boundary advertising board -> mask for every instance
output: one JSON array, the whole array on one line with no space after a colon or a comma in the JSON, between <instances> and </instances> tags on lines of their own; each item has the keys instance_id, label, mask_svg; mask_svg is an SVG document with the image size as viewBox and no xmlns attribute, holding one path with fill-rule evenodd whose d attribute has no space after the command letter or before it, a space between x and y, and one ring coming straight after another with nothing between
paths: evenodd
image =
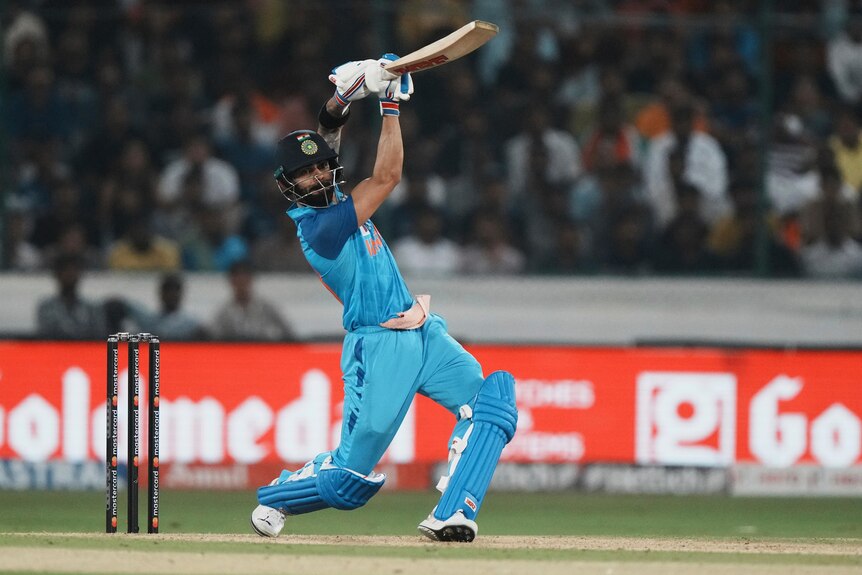
<instances>
[{"instance_id":1,"label":"boundary advertising board","mask_svg":"<svg viewBox=\"0 0 862 575\"><path fill-rule=\"evenodd\" d=\"M725 468L742 464L779 469L799 467L833 470L856 468L862 463L862 351L720 349L716 348L592 348L479 345L468 347L488 372L506 368L516 377L519 413L518 433L503 453L503 462L543 464L608 464ZM208 466L238 477L232 484L253 483L284 467L296 466L337 445L341 419L340 345L331 344L162 343L161 461L185 473L206 474ZM100 343L0 341L0 460L38 465L44 462L82 463L102 461L105 447L105 348ZM421 396L414 404L381 465L430 469L445 458L454 417ZM125 354L121 353L120 402L125 402ZM121 430L120 461L125 460ZM147 373L143 369L141 386L145 389Z\"/></svg>"}]
</instances>

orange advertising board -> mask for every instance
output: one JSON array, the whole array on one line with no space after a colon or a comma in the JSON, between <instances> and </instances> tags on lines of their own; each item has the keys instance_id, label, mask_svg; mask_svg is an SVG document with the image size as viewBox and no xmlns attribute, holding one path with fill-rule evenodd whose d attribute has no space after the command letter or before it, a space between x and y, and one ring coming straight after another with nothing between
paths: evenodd
<instances>
[{"instance_id":1,"label":"orange advertising board","mask_svg":"<svg viewBox=\"0 0 862 575\"><path fill-rule=\"evenodd\" d=\"M779 351L703 348L597 348L476 345L468 347L488 372L509 369L516 378L520 418L517 435L502 456L506 462L630 463L719 467L748 462L776 468L808 463L837 469L859 465L862 451L862 351ZM301 463L337 444L341 418L340 346L333 344L239 344L162 342L161 458L163 462L213 465ZM36 462L58 460L74 462L101 460L105 452L106 350L102 343L0 341L0 459ZM432 463L446 459L446 442L455 419L425 398L418 398L383 461L394 464ZM120 406L124 405L126 357L121 344ZM120 460L124 458L124 412L121 408ZM146 386L146 351L142 345L142 387ZM141 422L146 422L146 405L142 405Z\"/></svg>"}]
</instances>

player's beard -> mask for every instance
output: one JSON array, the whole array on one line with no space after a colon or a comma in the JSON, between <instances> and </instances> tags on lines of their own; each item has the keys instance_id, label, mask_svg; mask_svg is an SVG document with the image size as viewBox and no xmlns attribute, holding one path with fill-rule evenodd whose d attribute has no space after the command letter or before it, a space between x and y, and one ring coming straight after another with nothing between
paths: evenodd
<instances>
[{"instance_id":1,"label":"player's beard","mask_svg":"<svg viewBox=\"0 0 862 575\"><path fill-rule=\"evenodd\" d=\"M315 183L307 190L303 192L304 194L299 203L316 208L325 208L335 203L335 186L332 181L326 182L318 178Z\"/></svg>"}]
</instances>

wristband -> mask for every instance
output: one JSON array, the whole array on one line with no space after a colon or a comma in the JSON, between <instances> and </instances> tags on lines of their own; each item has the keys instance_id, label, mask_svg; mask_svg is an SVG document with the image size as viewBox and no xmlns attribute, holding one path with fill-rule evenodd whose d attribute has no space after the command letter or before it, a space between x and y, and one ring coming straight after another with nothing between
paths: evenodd
<instances>
[{"instance_id":1,"label":"wristband","mask_svg":"<svg viewBox=\"0 0 862 575\"><path fill-rule=\"evenodd\" d=\"M319 124L324 128L328 130L334 130L340 128L346 124L350 114L349 110L345 108L344 113L339 117L333 116L327 109L326 104L324 104L319 113L318 120Z\"/></svg>"},{"instance_id":2,"label":"wristband","mask_svg":"<svg viewBox=\"0 0 862 575\"><path fill-rule=\"evenodd\" d=\"M379 100L381 116L399 116L400 114L399 101L381 100L383 99Z\"/></svg>"}]
</instances>

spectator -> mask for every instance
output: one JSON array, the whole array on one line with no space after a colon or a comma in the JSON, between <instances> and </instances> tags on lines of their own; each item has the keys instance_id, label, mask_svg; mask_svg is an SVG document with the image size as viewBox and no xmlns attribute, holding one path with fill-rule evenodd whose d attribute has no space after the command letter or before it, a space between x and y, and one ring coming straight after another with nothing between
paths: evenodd
<instances>
[{"instance_id":1,"label":"spectator","mask_svg":"<svg viewBox=\"0 0 862 575\"><path fill-rule=\"evenodd\" d=\"M761 38L752 22L745 19L744 4L731 0L714 0L709 6L714 18L721 23L705 32L696 29L687 51L692 70L697 74L698 79L710 76L710 72L720 72L730 67L743 66L747 73L756 71L760 63L760 48Z\"/></svg>"},{"instance_id":2,"label":"spectator","mask_svg":"<svg viewBox=\"0 0 862 575\"><path fill-rule=\"evenodd\" d=\"M57 40L57 62L53 68L57 73L57 89L70 109L70 146L75 153L79 150L91 125L98 119L98 101L95 89L95 75L91 67L93 63L91 40L88 36L86 30L72 24L62 31Z\"/></svg>"},{"instance_id":3,"label":"spectator","mask_svg":"<svg viewBox=\"0 0 862 575\"><path fill-rule=\"evenodd\" d=\"M813 29L808 31L801 31L783 38L775 38L775 44L772 49L773 53L780 56L777 60L775 69L773 73L773 93L775 97L775 106L778 110L783 108L787 97L792 94L794 85L800 76L806 76L812 78L818 89L827 99L830 106L838 96L835 85L827 68L824 64L824 47L818 31Z\"/></svg>"},{"instance_id":4,"label":"spectator","mask_svg":"<svg viewBox=\"0 0 862 575\"><path fill-rule=\"evenodd\" d=\"M445 186L441 178L433 175L424 176L414 175L405 177L393 191L392 196L392 205L386 208L389 215L385 228L393 241L414 233L421 218L428 209L438 210L442 227L446 225L446 217L444 211Z\"/></svg>"},{"instance_id":5,"label":"spectator","mask_svg":"<svg viewBox=\"0 0 862 575\"><path fill-rule=\"evenodd\" d=\"M700 215L700 194L696 188L684 183L677 190L678 213L659 237L655 257L655 268L658 272L673 274L697 274L716 273L719 269L718 260L708 248L706 241L709 234L709 228Z\"/></svg>"},{"instance_id":6,"label":"spectator","mask_svg":"<svg viewBox=\"0 0 862 575\"><path fill-rule=\"evenodd\" d=\"M556 97L556 103L571 109L592 109L601 98L600 85L600 68L595 58L598 39L594 30L585 29L579 33L563 39L561 43L560 63L563 74Z\"/></svg>"},{"instance_id":7,"label":"spectator","mask_svg":"<svg viewBox=\"0 0 862 575\"><path fill-rule=\"evenodd\" d=\"M278 110L274 103L258 92L252 92L239 95L232 93L225 94L213 107L213 137L220 147L225 142L243 142L248 146L255 146L264 149L270 149L274 147L279 137ZM245 85L246 89L251 81L248 77L241 80Z\"/></svg>"},{"instance_id":8,"label":"spectator","mask_svg":"<svg viewBox=\"0 0 862 575\"><path fill-rule=\"evenodd\" d=\"M648 103L637 112L634 123L640 134L645 140L651 140L671 131L671 110L686 103L691 97L691 93L681 78L673 74L665 72L657 87L656 98ZM693 130L699 132L706 132L708 128L708 122L706 116L701 111L696 111L693 123Z\"/></svg>"},{"instance_id":9,"label":"spectator","mask_svg":"<svg viewBox=\"0 0 862 575\"><path fill-rule=\"evenodd\" d=\"M413 233L402 237L394 242L392 250L401 270L406 276L419 275L432 275L436 277L450 276L457 272L461 264L461 251L459 246L453 241L443 236L443 217L440 211L430 206L426 206L424 210L418 213Z\"/></svg>"},{"instance_id":10,"label":"spectator","mask_svg":"<svg viewBox=\"0 0 862 575\"><path fill-rule=\"evenodd\" d=\"M738 181L731 186L731 196L733 203L732 213L718 221L712 229L708 241L709 248L719 258L723 270L731 272L757 273L759 241L765 242L765 251L770 273L777 276L788 277L798 276L801 272L797 256L780 240L778 219L773 211L760 215L758 188L752 182ZM766 228L765 238L761 241L758 235L761 226Z\"/></svg>"},{"instance_id":11,"label":"spectator","mask_svg":"<svg viewBox=\"0 0 862 575\"><path fill-rule=\"evenodd\" d=\"M799 118L805 131L810 134L819 141L825 139L832 131L832 114L825 104L824 97L814 78L808 75L800 75L795 80L792 85L789 99L783 109L788 113L794 115Z\"/></svg>"},{"instance_id":12,"label":"spectator","mask_svg":"<svg viewBox=\"0 0 862 575\"><path fill-rule=\"evenodd\" d=\"M6 207L6 218L3 233L2 252L5 256L4 268L11 271L22 272L30 272L38 270L42 265L43 260L41 251L28 240L33 225L32 218L29 213L24 207L12 204Z\"/></svg>"},{"instance_id":13,"label":"spectator","mask_svg":"<svg viewBox=\"0 0 862 575\"><path fill-rule=\"evenodd\" d=\"M160 308L157 312L152 312L140 305L132 302L126 302L127 314L136 326L126 331L136 331L155 334L165 341L176 341L205 339L207 335L204 324L196 318L182 310L184 291L184 281L182 276L174 271L162 276L159 282L158 289Z\"/></svg>"},{"instance_id":14,"label":"spectator","mask_svg":"<svg viewBox=\"0 0 862 575\"><path fill-rule=\"evenodd\" d=\"M251 252L251 259L254 269L264 272L312 272L304 256L297 234L296 226L290 218L281 217L277 221L279 226L270 233L260 238L253 244Z\"/></svg>"},{"instance_id":15,"label":"spectator","mask_svg":"<svg viewBox=\"0 0 862 575\"><path fill-rule=\"evenodd\" d=\"M674 190L675 183L670 163L672 153L677 150L681 159L681 172L678 179L697 188L701 195L701 213L706 223L712 223L728 212L727 186L728 175L726 158L718 142L711 135L694 130L695 108L689 101L675 106L671 111L671 130L651 140L645 166L646 196L657 222L659 229L663 229L676 215L677 208Z\"/></svg>"},{"instance_id":16,"label":"spectator","mask_svg":"<svg viewBox=\"0 0 862 575\"><path fill-rule=\"evenodd\" d=\"M585 257L584 240L582 231L576 223L568 219L563 219L553 229L555 245L553 249L549 250L536 261L535 265L531 266L534 271L540 274L557 275L568 275L582 273L589 270L589 266Z\"/></svg>"},{"instance_id":17,"label":"spectator","mask_svg":"<svg viewBox=\"0 0 862 575\"><path fill-rule=\"evenodd\" d=\"M52 196L55 186L62 182L69 181L72 175L70 167L62 158L62 146L57 138L46 138L42 140L25 140L18 151L22 154L16 167L15 174L17 181L14 196L36 215L42 216L47 214L52 208Z\"/></svg>"},{"instance_id":18,"label":"spectator","mask_svg":"<svg viewBox=\"0 0 862 575\"><path fill-rule=\"evenodd\" d=\"M752 86L751 82L742 67L733 67L723 73L716 85L716 97L710 101L711 131L718 140L732 147L738 147L752 137L752 131L758 127L759 109Z\"/></svg>"},{"instance_id":19,"label":"spectator","mask_svg":"<svg viewBox=\"0 0 862 575\"><path fill-rule=\"evenodd\" d=\"M126 101L121 96L111 96L106 102L100 103L103 109L100 121L90 133L88 138L82 143L82 147L74 162L75 168L79 174L81 183L89 187L97 188L106 170L115 170L119 165L127 143L133 140L146 142L143 132L132 123Z\"/></svg>"},{"instance_id":20,"label":"spectator","mask_svg":"<svg viewBox=\"0 0 862 575\"><path fill-rule=\"evenodd\" d=\"M461 218L470 207L477 201L476 193L489 173L501 173L499 154L500 145L497 139L497 131L491 123L490 113L486 113L481 104L472 104L461 113L463 119L455 125L448 125L437 142L436 171L445 179L446 207L452 217Z\"/></svg>"},{"instance_id":21,"label":"spectator","mask_svg":"<svg viewBox=\"0 0 862 575\"><path fill-rule=\"evenodd\" d=\"M855 107L862 104L862 7L850 10L850 16L844 29L827 42L827 65L840 97L847 104Z\"/></svg>"},{"instance_id":22,"label":"spectator","mask_svg":"<svg viewBox=\"0 0 862 575\"><path fill-rule=\"evenodd\" d=\"M857 194L853 188L847 184L843 183L841 174L837 168L831 165L827 165L820 169L819 176L820 189L817 197L806 205L801 211L800 218L802 241L806 244L820 243L825 239L827 231L824 227L827 210L835 206L845 214L845 219L842 223L851 237L862 237L862 217Z\"/></svg>"},{"instance_id":23,"label":"spectator","mask_svg":"<svg viewBox=\"0 0 862 575\"><path fill-rule=\"evenodd\" d=\"M833 201L826 204L822 212L824 235L820 240L803 248L801 256L804 270L807 276L824 279L849 278L862 278L862 245L848 234L848 213L839 203Z\"/></svg>"},{"instance_id":24,"label":"spectator","mask_svg":"<svg viewBox=\"0 0 862 575\"><path fill-rule=\"evenodd\" d=\"M157 233L180 242L193 231L195 227L196 213L204 204L202 200L204 182L203 177L203 169L199 166L195 166L186 173L181 184L180 198L177 202L166 203L155 201L154 226Z\"/></svg>"},{"instance_id":25,"label":"spectator","mask_svg":"<svg viewBox=\"0 0 862 575\"><path fill-rule=\"evenodd\" d=\"M602 247L609 242L609 224L615 210L621 207L642 201L643 192L638 174L629 163L602 167L580 179L570 197L569 215L581 228L583 247L593 260Z\"/></svg>"},{"instance_id":26,"label":"spectator","mask_svg":"<svg viewBox=\"0 0 862 575\"><path fill-rule=\"evenodd\" d=\"M779 215L793 215L799 212L804 205L815 198L818 188L816 139L805 127L798 115L790 113L776 115L768 157L767 180L767 193L772 206Z\"/></svg>"},{"instance_id":27,"label":"spectator","mask_svg":"<svg viewBox=\"0 0 862 575\"><path fill-rule=\"evenodd\" d=\"M236 169L239 180L240 196L250 209L256 212L259 208L261 192L258 185L259 181L258 175L263 171L270 172L270 167L274 164L275 148L274 138L261 139L255 136L253 129L254 110L250 101L243 99L237 99L232 108L233 129L215 142L224 159Z\"/></svg>"},{"instance_id":28,"label":"spectator","mask_svg":"<svg viewBox=\"0 0 862 575\"><path fill-rule=\"evenodd\" d=\"M693 70L686 69L685 50L681 50L682 42L680 31L666 28L648 26L635 31L631 34L638 38L639 49L626 52L624 48L614 59L612 51L610 59L605 59L605 69L618 69L625 74L625 82L632 90L644 94L655 93L657 86L656 82L668 75L682 76ZM619 38L614 38L615 46L620 42ZM621 66L619 62L625 58L625 64ZM632 36L626 35L626 41Z\"/></svg>"},{"instance_id":29,"label":"spectator","mask_svg":"<svg viewBox=\"0 0 862 575\"><path fill-rule=\"evenodd\" d=\"M23 86L27 75L36 65L47 63L50 53L50 46L47 29L41 17L31 11L12 8L7 13L9 24L4 31L3 52L3 62L9 73L9 85L13 90Z\"/></svg>"},{"instance_id":30,"label":"spectator","mask_svg":"<svg viewBox=\"0 0 862 575\"><path fill-rule=\"evenodd\" d=\"M173 241L155 234L153 230L151 217L145 213L141 213L131 221L124 235L109 247L108 266L111 270L126 271L174 271L180 268L180 252L178 244Z\"/></svg>"},{"instance_id":31,"label":"spectator","mask_svg":"<svg viewBox=\"0 0 862 575\"><path fill-rule=\"evenodd\" d=\"M835 161L845 182L851 186L855 197L862 197L862 131L860 131L859 121L853 111L847 108L842 108L835 117L835 133L828 139L828 144L834 154Z\"/></svg>"},{"instance_id":32,"label":"spectator","mask_svg":"<svg viewBox=\"0 0 862 575\"><path fill-rule=\"evenodd\" d=\"M100 235L100 244L106 246L123 235L128 227L131 218L136 217L139 212L145 209L152 210L156 203L155 193L158 174L154 165L149 147L145 141L135 136L125 140L120 154L107 175L100 174L96 183L97 207Z\"/></svg>"},{"instance_id":33,"label":"spectator","mask_svg":"<svg viewBox=\"0 0 862 575\"><path fill-rule=\"evenodd\" d=\"M218 207L208 206L200 206L194 214L194 220L180 239L180 245L184 269L192 271L227 271L235 262L247 258L249 254L248 244L240 235L230 232L225 222L226 216Z\"/></svg>"},{"instance_id":34,"label":"spectator","mask_svg":"<svg viewBox=\"0 0 862 575\"><path fill-rule=\"evenodd\" d=\"M240 198L240 182L236 169L228 163L212 155L209 141L203 133L196 133L185 140L182 157L169 163L162 172L158 189L158 198L159 204L168 208L184 204L199 202L205 207L220 210L226 215L225 225L233 232L239 224L238 202ZM187 174L199 169L201 181L200 198L183 197L184 184Z\"/></svg>"},{"instance_id":35,"label":"spectator","mask_svg":"<svg viewBox=\"0 0 862 575\"><path fill-rule=\"evenodd\" d=\"M63 255L71 254L80 258L83 269L88 270L100 270L105 268L104 256L101 250L87 242L87 230L79 221L60 225L55 241L47 245L42 252L43 261L50 262Z\"/></svg>"},{"instance_id":36,"label":"spectator","mask_svg":"<svg viewBox=\"0 0 862 575\"><path fill-rule=\"evenodd\" d=\"M522 208L525 220L524 231L524 242L517 247L526 252L529 260L536 261L552 257L551 252L558 247L557 234L558 228L567 224L570 210L570 189L558 185L542 184L532 190L532 197ZM513 236L508 236L510 241L516 240Z\"/></svg>"},{"instance_id":37,"label":"spectator","mask_svg":"<svg viewBox=\"0 0 862 575\"><path fill-rule=\"evenodd\" d=\"M498 173L494 172L480 179L477 197L470 205L454 237L460 243L465 243L471 231L475 226L475 221L484 214L493 213L503 221L505 227L512 235L512 241L514 245L524 245L524 221L522 211L509 204L511 195L507 186L506 179Z\"/></svg>"},{"instance_id":38,"label":"spectator","mask_svg":"<svg viewBox=\"0 0 862 575\"><path fill-rule=\"evenodd\" d=\"M513 196L510 201L517 203L528 200L529 194L539 186L550 184L561 186L571 186L581 173L581 165L580 150L574 137L569 133L556 127L552 127L550 113L546 107L530 107L524 116L524 121L521 131L505 144L505 156L508 173L508 187Z\"/></svg>"},{"instance_id":39,"label":"spectator","mask_svg":"<svg viewBox=\"0 0 862 575\"><path fill-rule=\"evenodd\" d=\"M107 326L105 313L102 305L92 302L81 297L78 292L82 271L82 264L79 256L71 254L63 254L54 263L54 276L57 286L57 294L39 301L36 314L37 336L46 339L99 340L107 336Z\"/></svg>"},{"instance_id":40,"label":"spectator","mask_svg":"<svg viewBox=\"0 0 862 575\"><path fill-rule=\"evenodd\" d=\"M73 225L83 230L85 246L94 247L99 244L98 224L95 220L93 212L82 192L78 183L67 178L54 183L50 191L51 202L50 209L40 210L35 222L32 238L33 243L41 250L57 243L62 232Z\"/></svg>"},{"instance_id":41,"label":"spectator","mask_svg":"<svg viewBox=\"0 0 862 575\"><path fill-rule=\"evenodd\" d=\"M598 119L596 124L583 142L582 151L583 165L586 170L591 171L604 166L615 166L626 163L637 169L640 165L641 141L636 129L631 125L625 122L621 103L618 99L608 98L602 100L598 107Z\"/></svg>"},{"instance_id":42,"label":"spectator","mask_svg":"<svg viewBox=\"0 0 862 575\"><path fill-rule=\"evenodd\" d=\"M613 274L642 275L651 271L651 263L653 256L653 248L651 238L650 220L648 208L638 203L632 203L622 206L614 206L608 217L608 227L606 244L597 246L597 250L601 255L600 264L602 271Z\"/></svg>"},{"instance_id":43,"label":"spectator","mask_svg":"<svg viewBox=\"0 0 862 575\"><path fill-rule=\"evenodd\" d=\"M213 338L223 340L282 341L295 339L292 329L276 306L267 300L255 294L253 272L249 263L243 259L232 264L228 273L228 278L232 294L231 299L218 309L210 329Z\"/></svg>"},{"instance_id":44,"label":"spectator","mask_svg":"<svg viewBox=\"0 0 862 575\"><path fill-rule=\"evenodd\" d=\"M482 275L506 275L519 274L524 271L526 262L523 254L514 246L510 242L503 221L498 215L489 213L478 215L474 221L474 225L470 233L470 240L464 249L462 271L469 274Z\"/></svg>"},{"instance_id":45,"label":"spectator","mask_svg":"<svg viewBox=\"0 0 862 575\"><path fill-rule=\"evenodd\" d=\"M26 140L42 140L52 138L57 138L68 145L71 132L72 117L70 105L57 88L53 70L48 65L38 65L27 72L24 86L10 94L4 111L8 133L14 143Z\"/></svg>"},{"instance_id":46,"label":"spectator","mask_svg":"<svg viewBox=\"0 0 862 575\"><path fill-rule=\"evenodd\" d=\"M508 201L513 205L517 205L524 215L524 233L525 243L519 247L532 258L544 257L555 244L553 228L560 218L565 218L568 212L568 197L577 179L581 174L580 153L574 137L567 132L550 126L550 118L547 110L532 108L528 114L521 133L506 143L506 151L508 174L508 189L514 194Z\"/></svg>"}]
</instances>

